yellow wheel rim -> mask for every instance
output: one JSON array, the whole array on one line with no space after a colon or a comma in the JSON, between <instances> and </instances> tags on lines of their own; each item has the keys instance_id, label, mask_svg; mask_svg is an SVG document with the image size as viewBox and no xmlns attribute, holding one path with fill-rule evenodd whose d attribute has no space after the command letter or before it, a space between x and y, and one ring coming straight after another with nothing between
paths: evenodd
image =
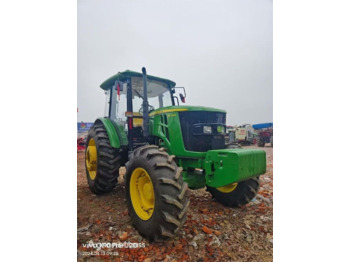
<instances>
[{"instance_id":1,"label":"yellow wheel rim","mask_svg":"<svg viewBox=\"0 0 350 262\"><path fill-rule=\"evenodd\" d=\"M217 190L219 190L221 192L225 193L229 193L235 190L238 184L239 183L233 183L222 187L218 187Z\"/></svg>"},{"instance_id":2,"label":"yellow wheel rim","mask_svg":"<svg viewBox=\"0 0 350 262\"><path fill-rule=\"evenodd\" d=\"M86 155L85 157L87 170L89 174L89 176L93 181L96 177L97 165L97 153L95 141L92 137L89 141L88 146L86 151Z\"/></svg>"},{"instance_id":3,"label":"yellow wheel rim","mask_svg":"<svg viewBox=\"0 0 350 262\"><path fill-rule=\"evenodd\" d=\"M138 216L143 220L149 220L153 214L155 203L154 191L152 182L150 177L148 173L145 169L141 168L136 168L131 175L130 182L130 195L132 204L135 211Z\"/></svg>"}]
</instances>

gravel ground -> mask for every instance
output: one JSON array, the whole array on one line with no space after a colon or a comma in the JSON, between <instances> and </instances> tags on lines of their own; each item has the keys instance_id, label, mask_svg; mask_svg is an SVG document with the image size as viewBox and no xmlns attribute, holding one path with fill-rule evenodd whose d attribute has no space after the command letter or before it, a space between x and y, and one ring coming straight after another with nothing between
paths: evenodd
<instances>
[{"instance_id":1,"label":"gravel ground","mask_svg":"<svg viewBox=\"0 0 350 262\"><path fill-rule=\"evenodd\" d=\"M77 191L78 231L77 236L78 244L78 261L165 261L169 262L182 261L272 261L273 247L273 150L269 147L264 147L267 154L267 173L261 176L261 185L257 197L250 203L244 207L231 209L226 207L212 199L210 194L203 189L197 190L189 190L187 194L191 201L186 222L175 238L158 243L150 243L139 234L132 225L128 212L125 200L125 187L121 178L120 185L109 194L98 196L91 193L88 187L85 173L84 158L84 151L78 151L77 160ZM98 248L101 243L128 244L139 245L135 248L107 247ZM84 247L88 243L96 245L94 247ZM121 168L120 173L124 175L125 169ZM256 148L256 146L249 146L248 148Z\"/></svg>"}]
</instances>

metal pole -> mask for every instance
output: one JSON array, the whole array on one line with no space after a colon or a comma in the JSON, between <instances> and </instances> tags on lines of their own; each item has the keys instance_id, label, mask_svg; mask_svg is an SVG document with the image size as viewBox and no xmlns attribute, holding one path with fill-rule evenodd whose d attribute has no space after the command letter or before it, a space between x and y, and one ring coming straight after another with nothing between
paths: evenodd
<instances>
[{"instance_id":1,"label":"metal pole","mask_svg":"<svg viewBox=\"0 0 350 262\"><path fill-rule=\"evenodd\" d=\"M146 68L144 67L142 68L143 78L143 131L144 137L148 137L149 135L149 114L148 109L149 107L147 93L147 77Z\"/></svg>"}]
</instances>

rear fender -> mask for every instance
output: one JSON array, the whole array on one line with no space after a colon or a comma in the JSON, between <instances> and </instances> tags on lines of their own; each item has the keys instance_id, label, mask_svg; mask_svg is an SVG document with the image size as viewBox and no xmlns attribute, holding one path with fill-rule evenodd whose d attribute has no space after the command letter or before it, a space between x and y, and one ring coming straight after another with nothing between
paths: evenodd
<instances>
[{"instance_id":1,"label":"rear fender","mask_svg":"<svg viewBox=\"0 0 350 262\"><path fill-rule=\"evenodd\" d=\"M113 148L120 148L123 146L127 146L128 144L127 137L125 132L123 129L123 127L116 122L111 120L108 118L100 118L95 121L94 125L98 123L102 123L104 126L106 131L109 138L110 144Z\"/></svg>"}]
</instances>

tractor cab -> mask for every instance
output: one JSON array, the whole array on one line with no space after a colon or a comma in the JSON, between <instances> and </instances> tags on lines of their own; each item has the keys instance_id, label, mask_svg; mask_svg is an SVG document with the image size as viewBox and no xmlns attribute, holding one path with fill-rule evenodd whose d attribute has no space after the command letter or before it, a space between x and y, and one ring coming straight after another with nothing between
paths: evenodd
<instances>
[{"instance_id":1,"label":"tractor cab","mask_svg":"<svg viewBox=\"0 0 350 262\"><path fill-rule=\"evenodd\" d=\"M179 105L179 101L178 97L174 95L176 83L170 80L140 73L127 70L111 77L102 83L100 87L104 90L106 94L105 117L117 122L122 125L124 129L128 131L129 149L132 150L148 142L148 124L144 120L148 122L150 113L164 107ZM185 96L180 94L181 101L185 102ZM147 90L143 89L145 85Z\"/></svg>"}]
</instances>

